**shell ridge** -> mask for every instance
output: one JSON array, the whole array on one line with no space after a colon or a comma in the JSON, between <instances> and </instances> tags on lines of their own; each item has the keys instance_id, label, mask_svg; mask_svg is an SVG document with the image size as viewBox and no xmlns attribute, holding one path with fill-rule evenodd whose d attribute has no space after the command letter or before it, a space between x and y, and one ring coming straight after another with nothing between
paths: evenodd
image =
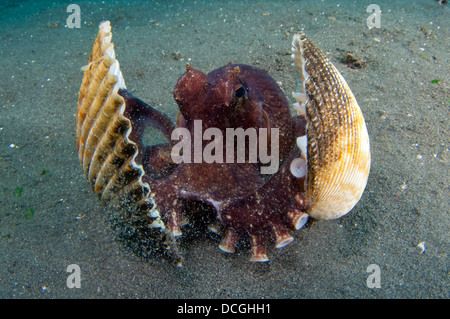
<instances>
[{"instance_id":1,"label":"shell ridge","mask_svg":"<svg viewBox=\"0 0 450 319\"><path fill-rule=\"evenodd\" d=\"M104 106L100 112L100 116L96 119L94 129L98 127L100 131L96 137L97 141L95 149L91 157L91 160L87 169L89 178L87 178L91 181L91 185L95 184L95 179L97 175L98 169L99 164L103 164L104 160L101 154L107 152L109 138L106 133L110 130L113 115L123 102L124 101L120 99L121 97L114 94L108 96Z\"/></svg>"},{"instance_id":2,"label":"shell ridge","mask_svg":"<svg viewBox=\"0 0 450 319\"><path fill-rule=\"evenodd\" d=\"M106 106L111 102L111 96L109 93L114 85L116 84L117 80L116 78L107 76L109 74L106 74L103 79L97 91L97 94L90 107L91 112L88 113L88 117L90 122L85 128L86 131L82 130L85 135L86 133L85 142L83 148L79 151L83 152L83 162L82 164L86 172L89 172L89 169L93 154L98 144L98 142L104 133L105 125L105 119L102 115ZM95 134L94 131L98 131Z\"/></svg>"},{"instance_id":3,"label":"shell ridge","mask_svg":"<svg viewBox=\"0 0 450 319\"><path fill-rule=\"evenodd\" d=\"M79 149L80 160L83 162L86 139L88 135L93 121L95 117L98 110L98 105L95 105L94 103L98 103L98 91L101 85L106 73L108 72L108 67L104 64L105 58L102 58L95 71L92 80L89 84L86 95L82 100L82 105L78 114L82 115L78 118L80 121L80 131L81 133L79 137L80 148ZM93 103L95 107L92 107Z\"/></svg>"}]
</instances>

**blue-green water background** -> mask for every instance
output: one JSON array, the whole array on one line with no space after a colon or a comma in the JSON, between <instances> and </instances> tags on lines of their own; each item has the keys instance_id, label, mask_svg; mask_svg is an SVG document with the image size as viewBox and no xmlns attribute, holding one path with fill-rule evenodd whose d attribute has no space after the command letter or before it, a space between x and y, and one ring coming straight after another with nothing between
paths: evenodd
<instances>
[{"instance_id":1,"label":"blue-green water background","mask_svg":"<svg viewBox=\"0 0 450 319\"><path fill-rule=\"evenodd\" d=\"M66 28L68 1L0 1L0 298L448 298L449 206L449 20L448 7L441 7L434 1L376 1L382 11L380 28L368 29L366 7L374 1L72 1L81 7L81 28ZM99 22L111 20L116 53L129 91L174 118L177 111L171 92L187 62L206 73L230 62L251 64L267 70L289 96L297 84L290 60L290 42L295 31L303 29L334 63L347 80L363 111L371 139L372 165L368 184L362 199L350 213L341 219L316 223L309 228L295 232L295 242L281 250L269 249L270 264L249 264L249 252L244 250L230 257L221 253L215 240L202 237L183 246L185 259L183 269L175 268L162 260L140 260L117 240L103 206L92 192L79 164L75 142L75 115L78 91L82 76L80 69L87 62ZM69 289L66 284L68 264L80 264L83 286L79 289ZM369 289L366 284L369 264L379 264L381 272L381 288ZM347 51L367 62L366 67L353 70L340 61ZM423 253L417 245L423 241L426 249Z\"/></svg>"}]
</instances>

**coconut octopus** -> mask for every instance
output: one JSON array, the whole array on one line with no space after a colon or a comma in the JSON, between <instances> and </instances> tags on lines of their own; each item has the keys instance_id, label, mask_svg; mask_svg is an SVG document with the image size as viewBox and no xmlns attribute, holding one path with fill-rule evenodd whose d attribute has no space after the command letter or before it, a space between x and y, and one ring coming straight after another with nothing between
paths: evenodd
<instances>
[{"instance_id":1,"label":"coconut octopus","mask_svg":"<svg viewBox=\"0 0 450 319\"><path fill-rule=\"evenodd\" d=\"M83 68L84 76L80 90L76 118L78 154L84 171L93 189L106 204L117 199L135 208L127 217L138 221L150 237L155 238L174 254L176 263L182 265L176 238L181 237L183 225L200 218L207 221L209 228L221 234L223 238L218 248L227 253L233 253L240 240L248 240L251 246L251 261L268 262L266 247L273 242L277 249L283 247L295 240L289 232L302 228L311 216L312 220L334 219L348 213L360 199L366 185L370 168L370 153L369 138L363 115L347 83L334 66L303 32L295 34L292 42L293 62L299 81L299 92L294 92L296 116L292 116L288 100L276 82L264 71L255 67L241 64L229 64L206 74L189 65L175 86L173 94L179 108L179 114L175 125L167 116L133 96L127 89L115 54L109 20L101 23L88 64ZM146 145L142 139L147 126L160 131L167 141L157 145Z\"/></svg>"}]
</instances>

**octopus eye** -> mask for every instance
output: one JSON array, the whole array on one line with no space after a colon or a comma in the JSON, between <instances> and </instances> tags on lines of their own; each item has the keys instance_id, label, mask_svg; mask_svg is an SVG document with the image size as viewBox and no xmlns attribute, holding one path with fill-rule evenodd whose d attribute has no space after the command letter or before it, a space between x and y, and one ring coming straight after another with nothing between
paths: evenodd
<instances>
[{"instance_id":1,"label":"octopus eye","mask_svg":"<svg viewBox=\"0 0 450 319\"><path fill-rule=\"evenodd\" d=\"M246 96L246 91L245 87L241 84L237 84L239 85L236 85L235 90L235 96L238 98L240 98L244 96L245 94Z\"/></svg>"}]
</instances>

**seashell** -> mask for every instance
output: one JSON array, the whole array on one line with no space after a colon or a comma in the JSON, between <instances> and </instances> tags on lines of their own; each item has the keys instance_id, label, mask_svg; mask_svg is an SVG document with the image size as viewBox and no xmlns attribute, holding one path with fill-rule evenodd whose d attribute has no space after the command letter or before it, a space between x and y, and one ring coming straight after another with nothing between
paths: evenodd
<instances>
[{"instance_id":1,"label":"seashell","mask_svg":"<svg viewBox=\"0 0 450 319\"><path fill-rule=\"evenodd\" d=\"M300 91L293 94L297 102L294 106L297 110L299 115L306 113L307 125L306 131L307 145L307 163L308 169L306 181L307 195L311 202L311 206L306 213L316 219L333 219L344 215L350 211L359 200L367 183L370 167L370 147L369 138L365 122L360 107L345 80L336 68L313 42L304 34L300 32L294 36L292 46L294 65L299 74ZM304 143L301 138L298 143L300 148Z\"/></svg>"},{"instance_id":2,"label":"seashell","mask_svg":"<svg viewBox=\"0 0 450 319\"><path fill-rule=\"evenodd\" d=\"M135 204L135 208L148 222L149 227L163 231L165 227L155 206L154 201L150 196L150 186L141 180L144 173L142 165L136 163L135 159L138 154L138 149L135 143L128 138L132 129L130 120L124 116L125 106L124 98L118 94L119 89L126 88L119 64L115 57L114 47L112 41L111 28L108 20L100 24L98 34L91 53L88 65L82 68L84 75L80 89L76 117L77 146L80 161L86 176L94 190L99 196L103 202L108 203L117 198Z\"/></svg>"}]
</instances>

